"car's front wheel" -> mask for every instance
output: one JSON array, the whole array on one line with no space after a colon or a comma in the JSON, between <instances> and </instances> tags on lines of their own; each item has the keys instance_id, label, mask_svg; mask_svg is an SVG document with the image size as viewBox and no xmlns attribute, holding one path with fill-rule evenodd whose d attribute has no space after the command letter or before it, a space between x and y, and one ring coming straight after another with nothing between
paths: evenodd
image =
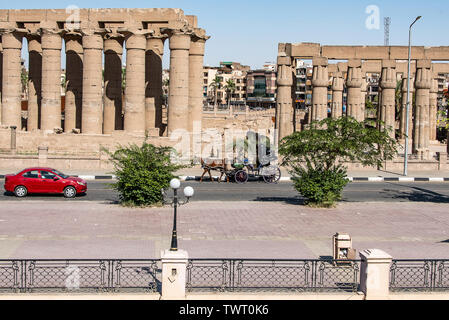
<instances>
[{"instance_id":1,"label":"car's front wheel","mask_svg":"<svg viewBox=\"0 0 449 320\"><path fill-rule=\"evenodd\" d=\"M26 187L24 186L17 186L16 188L15 186L14 193L16 197L24 197L26 196L28 192Z\"/></svg>"},{"instance_id":2,"label":"car's front wheel","mask_svg":"<svg viewBox=\"0 0 449 320\"><path fill-rule=\"evenodd\" d=\"M64 189L63 194L65 198L74 198L76 195L76 189L74 187L70 186L69 186Z\"/></svg>"}]
</instances>

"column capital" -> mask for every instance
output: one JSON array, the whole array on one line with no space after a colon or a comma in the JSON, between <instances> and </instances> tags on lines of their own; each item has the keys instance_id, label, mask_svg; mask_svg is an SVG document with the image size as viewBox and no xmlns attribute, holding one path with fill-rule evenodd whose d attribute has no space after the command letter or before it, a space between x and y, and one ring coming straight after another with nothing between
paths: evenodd
<instances>
[{"instance_id":1,"label":"column capital","mask_svg":"<svg viewBox=\"0 0 449 320\"><path fill-rule=\"evenodd\" d=\"M105 34L104 33L103 39L104 37L104 53L106 54L110 53L119 54L123 54L123 45L125 38L123 34L115 32L109 32Z\"/></svg>"},{"instance_id":2,"label":"column capital","mask_svg":"<svg viewBox=\"0 0 449 320\"><path fill-rule=\"evenodd\" d=\"M131 33L127 36L126 41L126 49L134 49L145 50L147 45L146 40L146 33L142 33L138 32L140 33Z\"/></svg>"},{"instance_id":3,"label":"column capital","mask_svg":"<svg viewBox=\"0 0 449 320\"><path fill-rule=\"evenodd\" d=\"M401 89L403 93L406 93L407 91L407 78L406 76L402 78L402 87ZM410 79L410 93L414 92L414 77L411 76Z\"/></svg>"},{"instance_id":4,"label":"column capital","mask_svg":"<svg viewBox=\"0 0 449 320\"><path fill-rule=\"evenodd\" d=\"M40 28L39 31L41 35L41 39L42 49L45 50L61 50L62 48L62 40L63 30L57 28L50 25L51 24L42 23Z\"/></svg>"},{"instance_id":5,"label":"column capital","mask_svg":"<svg viewBox=\"0 0 449 320\"><path fill-rule=\"evenodd\" d=\"M334 75L332 83L332 90L335 91L343 91L344 82L343 75L341 72L336 72Z\"/></svg>"},{"instance_id":6,"label":"column capital","mask_svg":"<svg viewBox=\"0 0 449 320\"><path fill-rule=\"evenodd\" d=\"M163 28L162 27L161 32L168 35L170 40L169 42L169 46L170 50L188 50L190 49L190 45L191 39L193 33L193 29L191 28L174 29L172 28Z\"/></svg>"},{"instance_id":7,"label":"column capital","mask_svg":"<svg viewBox=\"0 0 449 320\"><path fill-rule=\"evenodd\" d=\"M382 69L381 74L380 87L383 89L395 89L396 87L396 64L395 60L382 60Z\"/></svg>"},{"instance_id":8,"label":"column capital","mask_svg":"<svg viewBox=\"0 0 449 320\"><path fill-rule=\"evenodd\" d=\"M83 30L82 31L82 43L83 49L87 49L102 50L104 47L103 38L104 32L103 32L99 30L85 29Z\"/></svg>"},{"instance_id":9,"label":"column capital","mask_svg":"<svg viewBox=\"0 0 449 320\"><path fill-rule=\"evenodd\" d=\"M194 30L192 36L192 41L202 41L204 42L211 38L211 36L206 35L206 30L201 28L194 28Z\"/></svg>"},{"instance_id":10,"label":"column capital","mask_svg":"<svg viewBox=\"0 0 449 320\"><path fill-rule=\"evenodd\" d=\"M290 56L278 56L277 59L277 64L278 66L285 65L291 66L292 62L292 60Z\"/></svg>"},{"instance_id":11,"label":"column capital","mask_svg":"<svg viewBox=\"0 0 449 320\"><path fill-rule=\"evenodd\" d=\"M312 82L313 87L326 87L329 85L328 66L328 59L325 57L314 57L312 60L313 67Z\"/></svg>"},{"instance_id":12,"label":"column capital","mask_svg":"<svg viewBox=\"0 0 449 320\"><path fill-rule=\"evenodd\" d=\"M415 88L418 89L430 89L431 85L431 64L430 60L418 60L417 65L417 69L415 77Z\"/></svg>"},{"instance_id":13,"label":"column capital","mask_svg":"<svg viewBox=\"0 0 449 320\"><path fill-rule=\"evenodd\" d=\"M292 69L291 65L279 65L277 75L277 80L276 80L278 87L286 87L284 86L291 87L293 84L293 80Z\"/></svg>"},{"instance_id":14,"label":"column capital","mask_svg":"<svg viewBox=\"0 0 449 320\"><path fill-rule=\"evenodd\" d=\"M312 65L315 66L324 66L322 67L328 66L328 58L326 57L313 57L312 60Z\"/></svg>"},{"instance_id":15,"label":"column capital","mask_svg":"<svg viewBox=\"0 0 449 320\"><path fill-rule=\"evenodd\" d=\"M64 33L65 47L66 54L70 53L83 54L82 38L82 34L78 32L69 32L65 34Z\"/></svg>"},{"instance_id":16,"label":"column capital","mask_svg":"<svg viewBox=\"0 0 449 320\"><path fill-rule=\"evenodd\" d=\"M21 49L22 47L22 38L27 34L28 30L26 29L10 27L10 28L3 24L3 28L1 22L0 24L0 34L2 41L2 45L3 49Z\"/></svg>"},{"instance_id":17,"label":"column capital","mask_svg":"<svg viewBox=\"0 0 449 320\"><path fill-rule=\"evenodd\" d=\"M346 86L349 88L361 88L362 84L362 77L361 68L362 64L360 59L350 59L347 64L348 68L347 73Z\"/></svg>"}]
</instances>

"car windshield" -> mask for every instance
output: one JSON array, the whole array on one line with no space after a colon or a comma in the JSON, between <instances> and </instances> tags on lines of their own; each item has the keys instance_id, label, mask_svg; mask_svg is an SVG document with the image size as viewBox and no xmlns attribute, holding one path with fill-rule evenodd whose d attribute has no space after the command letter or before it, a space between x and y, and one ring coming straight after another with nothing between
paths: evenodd
<instances>
[{"instance_id":1,"label":"car windshield","mask_svg":"<svg viewBox=\"0 0 449 320\"><path fill-rule=\"evenodd\" d=\"M61 177L61 178L65 179L69 177L69 176L64 174L61 172L57 170L52 170L53 172L54 173Z\"/></svg>"}]
</instances>

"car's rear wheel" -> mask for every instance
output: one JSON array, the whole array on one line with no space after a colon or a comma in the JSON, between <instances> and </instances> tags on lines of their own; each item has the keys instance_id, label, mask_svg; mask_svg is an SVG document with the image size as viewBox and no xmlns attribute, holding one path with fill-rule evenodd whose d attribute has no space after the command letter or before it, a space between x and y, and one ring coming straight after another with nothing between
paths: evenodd
<instances>
[{"instance_id":1,"label":"car's rear wheel","mask_svg":"<svg viewBox=\"0 0 449 320\"><path fill-rule=\"evenodd\" d=\"M17 186L16 188L15 186L14 193L16 197L24 197L26 196L28 192L26 187L24 186Z\"/></svg>"},{"instance_id":2,"label":"car's rear wheel","mask_svg":"<svg viewBox=\"0 0 449 320\"><path fill-rule=\"evenodd\" d=\"M64 189L63 194L65 198L74 198L76 195L76 189L74 187L70 186L69 186Z\"/></svg>"}]
</instances>

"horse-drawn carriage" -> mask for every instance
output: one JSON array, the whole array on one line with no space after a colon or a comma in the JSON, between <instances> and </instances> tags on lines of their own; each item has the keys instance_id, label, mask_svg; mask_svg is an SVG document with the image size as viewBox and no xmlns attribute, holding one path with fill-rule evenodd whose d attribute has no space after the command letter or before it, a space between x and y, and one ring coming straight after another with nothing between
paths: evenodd
<instances>
[{"instance_id":1,"label":"horse-drawn carriage","mask_svg":"<svg viewBox=\"0 0 449 320\"><path fill-rule=\"evenodd\" d=\"M213 180L211 173L211 171L216 171L221 172L217 182L221 181L223 176L225 176L228 183L231 179L237 183L246 183L250 177L257 179L261 178L267 183L276 183L280 180L281 174L280 168L276 165L270 163L278 158L274 156L269 156L261 161L255 166L249 162L245 157L243 163L235 162L231 164L227 163L225 159L220 160L214 159L206 159L206 162L201 158L201 164L204 171L199 181L202 182L204 176L207 172L211 180Z\"/></svg>"}]
</instances>

